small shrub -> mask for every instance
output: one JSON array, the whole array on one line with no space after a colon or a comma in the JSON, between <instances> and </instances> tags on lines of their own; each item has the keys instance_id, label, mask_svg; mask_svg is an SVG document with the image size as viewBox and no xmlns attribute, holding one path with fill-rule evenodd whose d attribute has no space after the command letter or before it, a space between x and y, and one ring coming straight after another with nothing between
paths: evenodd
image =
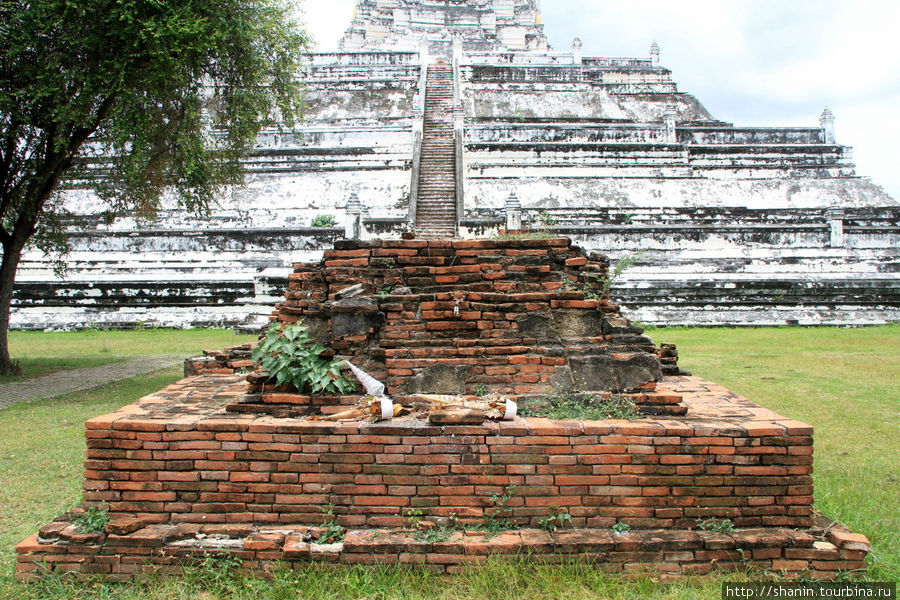
<instances>
[{"instance_id":1,"label":"small shrub","mask_svg":"<svg viewBox=\"0 0 900 600\"><path fill-rule=\"evenodd\" d=\"M321 355L326 349L315 343L310 337L307 328L301 325L274 324L269 327L264 338L253 351L251 358L261 363L278 385L291 384L301 393L307 386L314 393L324 392L347 393L355 389L354 384L340 376L340 362L324 360Z\"/></svg>"},{"instance_id":2,"label":"small shrub","mask_svg":"<svg viewBox=\"0 0 900 600\"><path fill-rule=\"evenodd\" d=\"M726 533L734 531L735 528L733 522L729 519L715 519L712 518L708 519L698 519L697 521L698 527L702 530L720 533Z\"/></svg>"},{"instance_id":3,"label":"small shrub","mask_svg":"<svg viewBox=\"0 0 900 600\"><path fill-rule=\"evenodd\" d=\"M584 294L584 297L589 300L602 300L608 297L612 284L621 276L623 272L637 264L649 250L642 250L632 255L626 256L619 261L606 278L598 274L587 272L582 272L583 282L577 283L570 281L565 281L565 287L570 290L578 291Z\"/></svg>"},{"instance_id":4,"label":"small shrub","mask_svg":"<svg viewBox=\"0 0 900 600\"><path fill-rule=\"evenodd\" d=\"M623 272L637 264L648 251L644 249L632 255L627 256L618 261L616 265L610 273L608 277L603 280L603 285L601 291L602 297L607 297L609 293L611 285L621 276Z\"/></svg>"},{"instance_id":5,"label":"small shrub","mask_svg":"<svg viewBox=\"0 0 900 600\"><path fill-rule=\"evenodd\" d=\"M573 524L573 520L571 514L554 506L551 506L552 513L538 520L538 525L545 530L552 533L558 529L562 529Z\"/></svg>"},{"instance_id":6,"label":"small shrub","mask_svg":"<svg viewBox=\"0 0 900 600\"><path fill-rule=\"evenodd\" d=\"M559 420L569 419L590 420L619 419L634 419L642 416L637 407L631 399L625 396L613 395L606 397L585 393L578 393L572 390L564 390L547 397L539 405L523 407L519 412L523 416L536 416Z\"/></svg>"},{"instance_id":7,"label":"small shrub","mask_svg":"<svg viewBox=\"0 0 900 600\"><path fill-rule=\"evenodd\" d=\"M485 384L479 382L474 388L474 396L481 397L487 394L487 388Z\"/></svg>"},{"instance_id":8,"label":"small shrub","mask_svg":"<svg viewBox=\"0 0 900 600\"><path fill-rule=\"evenodd\" d=\"M544 232L549 233L555 230L558 224L558 219L546 210L541 212L539 217L540 231Z\"/></svg>"},{"instance_id":9,"label":"small shrub","mask_svg":"<svg viewBox=\"0 0 900 600\"><path fill-rule=\"evenodd\" d=\"M625 534L631 532L631 526L624 522L618 522L610 527L610 531L616 534Z\"/></svg>"},{"instance_id":10,"label":"small shrub","mask_svg":"<svg viewBox=\"0 0 900 600\"><path fill-rule=\"evenodd\" d=\"M317 216L311 221L310 226L313 227L335 227L337 224L336 220L334 216L329 214L323 214Z\"/></svg>"},{"instance_id":11,"label":"small shrub","mask_svg":"<svg viewBox=\"0 0 900 600\"><path fill-rule=\"evenodd\" d=\"M100 533L104 531L107 524L111 519L108 513L109 507L104 505L96 505L89 508L80 516L73 521L73 524L79 532L86 533Z\"/></svg>"}]
</instances>

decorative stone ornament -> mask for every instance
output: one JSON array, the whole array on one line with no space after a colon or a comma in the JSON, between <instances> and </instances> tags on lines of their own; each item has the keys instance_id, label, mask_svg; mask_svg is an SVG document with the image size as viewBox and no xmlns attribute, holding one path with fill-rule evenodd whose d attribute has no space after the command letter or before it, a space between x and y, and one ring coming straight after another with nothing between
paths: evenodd
<instances>
[{"instance_id":1,"label":"decorative stone ornament","mask_svg":"<svg viewBox=\"0 0 900 600\"><path fill-rule=\"evenodd\" d=\"M583 45L580 38L576 37L572 42L573 64L581 66L582 62L582 49Z\"/></svg>"},{"instance_id":2,"label":"decorative stone ornament","mask_svg":"<svg viewBox=\"0 0 900 600\"><path fill-rule=\"evenodd\" d=\"M520 201L516 195L515 191L512 191L506 201L505 209L506 219L506 227L508 231L517 231L522 229L522 209Z\"/></svg>"},{"instance_id":3,"label":"decorative stone ornament","mask_svg":"<svg viewBox=\"0 0 900 600\"><path fill-rule=\"evenodd\" d=\"M820 124L824 132L824 140L826 144L834 144L835 142L834 122L835 118L829 107L825 107L820 117Z\"/></svg>"},{"instance_id":4,"label":"decorative stone ornament","mask_svg":"<svg viewBox=\"0 0 900 600\"><path fill-rule=\"evenodd\" d=\"M363 209L362 205L356 192L352 192L346 204L346 209L347 217L345 227L345 237L348 239L360 239L362 230L361 219Z\"/></svg>"}]
</instances>

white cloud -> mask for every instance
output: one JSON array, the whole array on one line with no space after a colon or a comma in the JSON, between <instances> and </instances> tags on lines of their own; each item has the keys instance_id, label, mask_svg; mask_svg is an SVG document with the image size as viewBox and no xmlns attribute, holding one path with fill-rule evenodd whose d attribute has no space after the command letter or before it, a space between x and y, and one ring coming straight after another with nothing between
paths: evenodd
<instances>
[{"instance_id":1,"label":"white cloud","mask_svg":"<svg viewBox=\"0 0 900 600\"><path fill-rule=\"evenodd\" d=\"M680 90L693 94L719 119L749 126L818 126L818 115L827 104L835 112L837 141L853 147L859 174L870 176L900 200L900 169L896 168L900 135L900 61L895 30L900 20L900 3L895 0L644 0L628 2L608 0L542 0L541 6L547 33L554 47L565 50L575 36L582 38L585 55L614 56L646 56L651 42L656 39L662 47L661 64L671 69ZM298 0L309 30L322 51L333 50L352 17L355 0Z\"/></svg>"},{"instance_id":2,"label":"white cloud","mask_svg":"<svg viewBox=\"0 0 900 600\"><path fill-rule=\"evenodd\" d=\"M314 41L318 51L331 51L337 49L338 42L350 24L356 4L356 0L298 0L300 17Z\"/></svg>"}]
</instances>

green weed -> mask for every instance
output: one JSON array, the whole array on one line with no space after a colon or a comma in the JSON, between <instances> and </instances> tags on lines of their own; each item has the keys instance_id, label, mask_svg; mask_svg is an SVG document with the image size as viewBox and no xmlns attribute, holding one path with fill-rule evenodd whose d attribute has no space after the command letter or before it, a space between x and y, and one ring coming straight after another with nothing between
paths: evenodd
<instances>
[{"instance_id":1,"label":"green weed","mask_svg":"<svg viewBox=\"0 0 900 600\"><path fill-rule=\"evenodd\" d=\"M711 519L698 519L697 522L699 529L709 531L720 533L728 533L735 530L734 523L729 519Z\"/></svg>"},{"instance_id":2,"label":"green weed","mask_svg":"<svg viewBox=\"0 0 900 600\"><path fill-rule=\"evenodd\" d=\"M610 527L610 531L617 534L625 534L631 532L631 525L621 521L616 523Z\"/></svg>"},{"instance_id":3,"label":"green weed","mask_svg":"<svg viewBox=\"0 0 900 600\"><path fill-rule=\"evenodd\" d=\"M489 500L493 508L486 516L485 520L479 527L479 529L486 532L490 535L495 535L501 532L519 528L508 516L511 510L507 505L515 490L515 486L510 485L505 487L501 493L494 492L489 496Z\"/></svg>"},{"instance_id":4,"label":"green weed","mask_svg":"<svg viewBox=\"0 0 900 600\"><path fill-rule=\"evenodd\" d=\"M574 419L583 420L634 419L642 416L634 402L626 396L614 395L603 396L585 393L579 393L570 389L560 391L528 406L522 407L519 412L523 416L538 416L557 420Z\"/></svg>"},{"instance_id":5,"label":"green weed","mask_svg":"<svg viewBox=\"0 0 900 600\"><path fill-rule=\"evenodd\" d=\"M545 516L538 520L538 525L546 531L553 532L558 529L562 529L573 524L573 520L570 513L554 506L550 506L551 514Z\"/></svg>"},{"instance_id":6,"label":"green weed","mask_svg":"<svg viewBox=\"0 0 900 600\"><path fill-rule=\"evenodd\" d=\"M324 530L319 537L315 541L316 544L329 544L342 542L344 538L345 532L344 528L337 524L334 512L334 505L329 504L321 509L325 518L322 524Z\"/></svg>"},{"instance_id":7,"label":"green weed","mask_svg":"<svg viewBox=\"0 0 900 600\"><path fill-rule=\"evenodd\" d=\"M73 521L73 525L81 532L86 533L99 533L104 531L107 524L110 520L108 512L110 508L106 505L96 505L90 507L80 516Z\"/></svg>"},{"instance_id":8,"label":"green weed","mask_svg":"<svg viewBox=\"0 0 900 600\"><path fill-rule=\"evenodd\" d=\"M334 216L330 214L321 214L313 218L310 224L310 227L334 227L338 224Z\"/></svg>"}]
</instances>

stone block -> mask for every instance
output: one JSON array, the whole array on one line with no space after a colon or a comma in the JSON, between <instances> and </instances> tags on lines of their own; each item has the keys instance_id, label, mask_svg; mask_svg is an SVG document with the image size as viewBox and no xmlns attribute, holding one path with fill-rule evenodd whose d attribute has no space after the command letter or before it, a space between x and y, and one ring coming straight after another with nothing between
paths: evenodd
<instances>
[{"instance_id":1,"label":"stone block","mask_svg":"<svg viewBox=\"0 0 900 600\"><path fill-rule=\"evenodd\" d=\"M436 363L427 367L420 373L410 379L406 387L407 393L414 394L420 393L425 394L465 394L467 377L471 367L467 365L454 365L443 363Z\"/></svg>"},{"instance_id":2,"label":"stone block","mask_svg":"<svg viewBox=\"0 0 900 600\"><path fill-rule=\"evenodd\" d=\"M569 363L576 388L582 390L609 391L625 391L633 389L650 381L658 381L662 375L659 361L655 356L648 354L636 354L624 355L601 355L578 357L570 357Z\"/></svg>"}]
</instances>

